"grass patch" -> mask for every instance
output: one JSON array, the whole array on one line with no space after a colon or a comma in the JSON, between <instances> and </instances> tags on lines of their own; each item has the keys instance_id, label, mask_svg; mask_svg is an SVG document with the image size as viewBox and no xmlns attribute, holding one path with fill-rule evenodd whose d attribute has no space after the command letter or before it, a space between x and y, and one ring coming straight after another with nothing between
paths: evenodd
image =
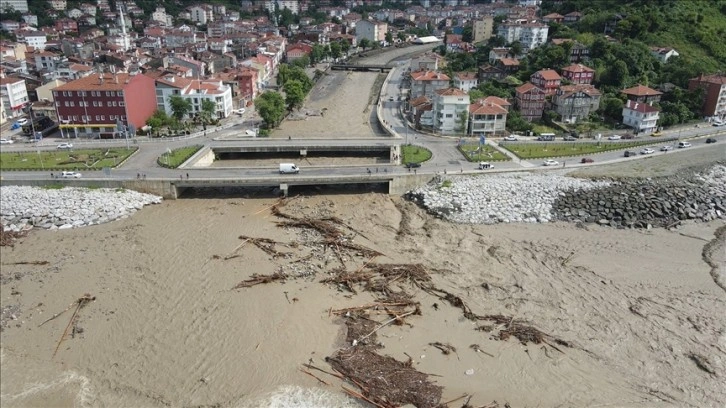
<instances>
[{"instance_id":1,"label":"grass patch","mask_svg":"<svg viewBox=\"0 0 726 408\"><path fill-rule=\"evenodd\" d=\"M624 150L641 146L654 144L652 140L644 140L642 141L610 142L603 142L581 143L577 142L569 143L540 142L538 143L500 143L500 146L508 150L521 159L529 159L576 156L618 150ZM662 142L666 142L676 140L672 138L667 139L663 139Z\"/></svg>"},{"instance_id":2,"label":"grass patch","mask_svg":"<svg viewBox=\"0 0 726 408\"><path fill-rule=\"evenodd\" d=\"M429 160L432 156L432 152L424 147L408 144L410 145L402 145L402 159L404 164L409 163L420 163Z\"/></svg>"},{"instance_id":3,"label":"grass patch","mask_svg":"<svg viewBox=\"0 0 726 408\"><path fill-rule=\"evenodd\" d=\"M533 124L533 132L538 135L542 133L553 133L557 134L558 133L562 133L559 130L545 125L539 124Z\"/></svg>"},{"instance_id":4,"label":"grass patch","mask_svg":"<svg viewBox=\"0 0 726 408\"><path fill-rule=\"evenodd\" d=\"M41 187L42 188L48 190L59 190L64 188L66 186L62 184L49 184Z\"/></svg>"},{"instance_id":5,"label":"grass patch","mask_svg":"<svg viewBox=\"0 0 726 408\"><path fill-rule=\"evenodd\" d=\"M194 145L181 148L175 149L161 155L157 160L157 162L160 166L168 168L177 168L203 147L202 145Z\"/></svg>"},{"instance_id":6,"label":"grass patch","mask_svg":"<svg viewBox=\"0 0 726 408\"><path fill-rule=\"evenodd\" d=\"M493 147L489 145L482 145L480 150L480 145L472 143L470 144L462 144L458 146L459 151L464 155L467 160L471 162L488 161L505 161L510 160L508 156Z\"/></svg>"},{"instance_id":7,"label":"grass patch","mask_svg":"<svg viewBox=\"0 0 726 408\"><path fill-rule=\"evenodd\" d=\"M450 180L444 180L441 185L441 188L448 188L452 186L452 181Z\"/></svg>"},{"instance_id":8,"label":"grass patch","mask_svg":"<svg viewBox=\"0 0 726 408\"><path fill-rule=\"evenodd\" d=\"M106 149L86 149L55 151L29 151L0 153L0 170L6 171L19 170L25 171L30 170L57 171L99 170L105 167L115 167L129 157L137 148L110 148Z\"/></svg>"}]
</instances>

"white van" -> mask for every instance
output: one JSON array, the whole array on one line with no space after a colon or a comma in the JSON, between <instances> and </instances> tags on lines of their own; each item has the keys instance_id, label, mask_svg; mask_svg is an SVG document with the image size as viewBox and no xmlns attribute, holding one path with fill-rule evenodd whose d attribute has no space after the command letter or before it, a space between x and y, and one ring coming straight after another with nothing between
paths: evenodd
<instances>
[{"instance_id":1,"label":"white van","mask_svg":"<svg viewBox=\"0 0 726 408\"><path fill-rule=\"evenodd\" d=\"M679 148L685 148L693 146L688 142L679 142L678 145Z\"/></svg>"},{"instance_id":2,"label":"white van","mask_svg":"<svg viewBox=\"0 0 726 408\"><path fill-rule=\"evenodd\" d=\"M295 164L291 163L281 163L279 166L279 173L282 174L295 174L299 173L299 169Z\"/></svg>"}]
</instances>

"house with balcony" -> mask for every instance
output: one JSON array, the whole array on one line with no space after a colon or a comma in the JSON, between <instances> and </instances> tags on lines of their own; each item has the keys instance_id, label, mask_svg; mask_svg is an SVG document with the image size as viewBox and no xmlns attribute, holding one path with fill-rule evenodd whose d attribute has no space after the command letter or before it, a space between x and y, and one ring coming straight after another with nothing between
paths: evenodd
<instances>
[{"instance_id":1,"label":"house with balcony","mask_svg":"<svg viewBox=\"0 0 726 408\"><path fill-rule=\"evenodd\" d=\"M490 50L489 57L489 64L495 64L499 60L503 58L509 58L511 48L507 47L495 47Z\"/></svg>"},{"instance_id":2,"label":"house with balcony","mask_svg":"<svg viewBox=\"0 0 726 408\"><path fill-rule=\"evenodd\" d=\"M554 70L550 69L544 69L534 72L530 77L530 82L544 91L546 96L554 95L561 84L561 78L559 74Z\"/></svg>"},{"instance_id":3,"label":"house with balcony","mask_svg":"<svg viewBox=\"0 0 726 408\"><path fill-rule=\"evenodd\" d=\"M305 57L309 57L312 52L313 48L309 45L304 43L296 43L291 45L286 48L286 54L285 58L288 63L291 63L301 58Z\"/></svg>"},{"instance_id":4,"label":"house with balcony","mask_svg":"<svg viewBox=\"0 0 726 408\"><path fill-rule=\"evenodd\" d=\"M450 77L438 71L416 71L410 73L411 79L411 97L414 98L421 96L426 96L433 100L436 91L439 90L449 88L450 84Z\"/></svg>"},{"instance_id":5,"label":"house with balcony","mask_svg":"<svg viewBox=\"0 0 726 408\"><path fill-rule=\"evenodd\" d=\"M659 109L647 103L641 103L636 101L628 100L624 106L622 111L623 119L623 124L632 128L633 128L636 135L640 134L647 135L653 133L657 128L657 122L659 118Z\"/></svg>"},{"instance_id":6,"label":"house with balcony","mask_svg":"<svg viewBox=\"0 0 726 408\"><path fill-rule=\"evenodd\" d=\"M423 127L432 128L434 123L433 118L433 105L430 99L425 96L421 96L408 101L409 117L413 122L416 128L420 129Z\"/></svg>"},{"instance_id":7,"label":"house with balcony","mask_svg":"<svg viewBox=\"0 0 726 408\"><path fill-rule=\"evenodd\" d=\"M536 120L541 118L544 111L545 103L545 95L544 91L533 84L528 82L515 89L515 104L517 109L525 120L530 121Z\"/></svg>"},{"instance_id":8,"label":"house with balcony","mask_svg":"<svg viewBox=\"0 0 726 408\"><path fill-rule=\"evenodd\" d=\"M23 114L23 110L29 102L29 98L26 86L25 80L17 77L7 76L0 71L0 99L2 99L3 106L6 118L11 120L22 115Z\"/></svg>"},{"instance_id":9,"label":"house with balcony","mask_svg":"<svg viewBox=\"0 0 726 408\"><path fill-rule=\"evenodd\" d=\"M721 75L717 74L711 75L703 75L689 80L688 89L691 91L700 88L704 90L702 110L702 115L711 119L711 120L726 121L726 75Z\"/></svg>"},{"instance_id":10,"label":"house with balcony","mask_svg":"<svg viewBox=\"0 0 726 408\"><path fill-rule=\"evenodd\" d=\"M457 88L448 88L436 90L434 94L433 107L434 132L445 135L464 134L467 132L468 124L468 116L470 99L467 93Z\"/></svg>"},{"instance_id":11,"label":"house with balcony","mask_svg":"<svg viewBox=\"0 0 726 408\"><path fill-rule=\"evenodd\" d=\"M552 98L551 104L554 111L555 110L565 123L576 123L579 121L587 119L588 116L599 108L601 97L600 91L591 85L564 85L559 88Z\"/></svg>"},{"instance_id":12,"label":"house with balcony","mask_svg":"<svg viewBox=\"0 0 726 408\"><path fill-rule=\"evenodd\" d=\"M625 89L620 92L625 94L628 100L632 100L641 103L652 103L659 102L662 95L662 93L649 87L638 84L637 86Z\"/></svg>"},{"instance_id":13,"label":"house with balcony","mask_svg":"<svg viewBox=\"0 0 726 408\"><path fill-rule=\"evenodd\" d=\"M454 74L453 82L455 87L464 91L468 92L472 89L477 87L478 83L478 76L476 72L458 72Z\"/></svg>"},{"instance_id":14,"label":"house with balcony","mask_svg":"<svg viewBox=\"0 0 726 408\"><path fill-rule=\"evenodd\" d=\"M506 21L500 24L497 29L497 35L503 38L507 44L518 41L522 44L523 50L528 51L540 47L546 43L548 35L548 25L534 21L518 21Z\"/></svg>"},{"instance_id":15,"label":"house with balcony","mask_svg":"<svg viewBox=\"0 0 726 408\"><path fill-rule=\"evenodd\" d=\"M494 80L500 80L506 77L507 74L502 68L488 64L479 67L478 71L479 83L485 83Z\"/></svg>"},{"instance_id":16,"label":"house with balcony","mask_svg":"<svg viewBox=\"0 0 726 408\"><path fill-rule=\"evenodd\" d=\"M171 107L170 100L171 96L178 96L191 102L192 109L189 113L190 117L195 115L202 111L202 104L204 100L211 100L215 105L215 118L225 118L231 115L233 110L232 95L232 91L230 86L217 79L213 80L200 80L172 75L166 75L155 79L155 89L157 109L162 110L171 115L173 111Z\"/></svg>"},{"instance_id":17,"label":"house with balcony","mask_svg":"<svg viewBox=\"0 0 726 408\"><path fill-rule=\"evenodd\" d=\"M588 85L592 84L595 74L595 70L584 65L580 64L573 64L562 68L562 78L568 81L572 84L579 84Z\"/></svg>"},{"instance_id":18,"label":"house with balcony","mask_svg":"<svg viewBox=\"0 0 726 408\"><path fill-rule=\"evenodd\" d=\"M492 136L503 133L505 130L508 111L506 108L497 104L492 100L481 99L476 101L469 106L469 115L468 134L472 136Z\"/></svg>"}]
</instances>

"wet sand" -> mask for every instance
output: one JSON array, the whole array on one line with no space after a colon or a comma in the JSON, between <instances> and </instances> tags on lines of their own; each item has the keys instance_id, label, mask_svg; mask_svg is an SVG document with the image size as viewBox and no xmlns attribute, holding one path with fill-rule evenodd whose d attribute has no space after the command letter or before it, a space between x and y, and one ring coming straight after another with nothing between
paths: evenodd
<instances>
[{"instance_id":1,"label":"wet sand","mask_svg":"<svg viewBox=\"0 0 726 408\"><path fill-rule=\"evenodd\" d=\"M298 370L307 361L328 369L324 358L343 346L343 328L329 310L360 305L370 300L368 293L354 295L317 282L338 264L332 253L300 263L306 245L277 247L291 256L274 258L250 244L240 247L242 235L305 243L316 237L307 230L277 228L269 209L273 199L227 197L179 200L144 209L131 218L104 225L75 230L34 232L11 247L0 247L2 263L2 307L15 306L15 321L3 314L7 326L1 331L2 407L57 406L330 406L359 406L341 393L337 383L325 387ZM421 263L440 272L432 274L435 284L461 296L477 314L510 314L574 345L560 352L538 345L492 339L461 316L461 310L446 306L431 307L438 300L417 292L423 314L407 320L412 326L389 326L379 331L382 353L403 360L412 355L415 367L444 387L443 402L473 392L472 404L485 405L494 400L514 406L721 406L726 403L722 374L726 372L725 291L715 284L702 250L708 245L713 254L724 254L723 233L717 242L713 234L724 223L688 224L676 230L621 230L591 226L582 229L570 224L473 226L449 224L433 218L403 199L378 194L340 195L292 199L285 211L314 216L336 216L360 232L353 241L383 252L378 263ZM52 356L73 310L39 327L42 322L65 309L86 292L97 298L79 311L76 326ZM282 268L300 278L238 290L229 289L253 274L270 274ZM446 356L428 344L436 341L456 346L457 352ZM693 356L703 356L716 374L710 374L696 364ZM351 270L368 260L354 255L345 261ZM17 265L16 263L48 260L49 265ZM469 349L473 343L494 357Z\"/></svg>"}]
</instances>

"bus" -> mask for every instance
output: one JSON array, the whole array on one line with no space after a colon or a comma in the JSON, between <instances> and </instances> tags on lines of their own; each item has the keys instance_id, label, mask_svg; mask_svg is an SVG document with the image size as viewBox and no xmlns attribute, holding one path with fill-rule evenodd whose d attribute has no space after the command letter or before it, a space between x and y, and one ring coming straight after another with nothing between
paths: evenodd
<instances>
[{"instance_id":1,"label":"bus","mask_svg":"<svg viewBox=\"0 0 726 408\"><path fill-rule=\"evenodd\" d=\"M52 121L49 117L44 116L37 118L33 119L33 121L26 124L22 126L22 130L24 134L28 136L32 139L41 139L54 132L59 128L58 124Z\"/></svg>"},{"instance_id":2,"label":"bus","mask_svg":"<svg viewBox=\"0 0 726 408\"><path fill-rule=\"evenodd\" d=\"M554 141L555 139L555 133L540 133L540 134L537 139L539 141Z\"/></svg>"}]
</instances>

